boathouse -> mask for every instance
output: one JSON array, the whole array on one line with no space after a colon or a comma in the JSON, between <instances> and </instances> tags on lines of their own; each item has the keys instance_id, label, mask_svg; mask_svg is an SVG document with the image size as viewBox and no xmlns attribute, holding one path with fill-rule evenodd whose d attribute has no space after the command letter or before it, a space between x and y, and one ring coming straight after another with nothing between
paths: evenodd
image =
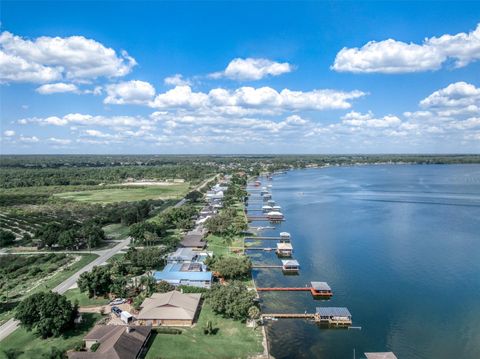
<instances>
[{"instance_id":1,"label":"boathouse","mask_svg":"<svg viewBox=\"0 0 480 359\"><path fill-rule=\"evenodd\" d=\"M316 307L316 320L322 324L326 324L334 326L350 326L352 323L352 317L348 309L344 307Z\"/></svg>"},{"instance_id":2,"label":"boathouse","mask_svg":"<svg viewBox=\"0 0 480 359\"><path fill-rule=\"evenodd\" d=\"M271 194L267 192L268 193L263 194L263 200L266 201L270 200L272 197L272 195Z\"/></svg>"},{"instance_id":3,"label":"boathouse","mask_svg":"<svg viewBox=\"0 0 480 359\"><path fill-rule=\"evenodd\" d=\"M299 263L297 260L291 259L287 259L289 260L282 260L282 270L287 273L291 273L298 272L300 267Z\"/></svg>"},{"instance_id":4,"label":"boathouse","mask_svg":"<svg viewBox=\"0 0 480 359\"><path fill-rule=\"evenodd\" d=\"M270 200L267 201L267 204L273 207L274 205L275 207L275 202L276 204L275 200L270 199Z\"/></svg>"},{"instance_id":5,"label":"boathouse","mask_svg":"<svg viewBox=\"0 0 480 359\"><path fill-rule=\"evenodd\" d=\"M286 243L290 242L291 238L291 237L290 233L286 232L281 232L280 235L280 242Z\"/></svg>"},{"instance_id":6,"label":"boathouse","mask_svg":"<svg viewBox=\"0 0 480 359\"><path fill-rule=\"evenodd\" d=\"M312 294L314 296L327 297L331 297L333 294L331 289L327 282L311 282Z\"/></svg>"},{"instance_id":7,"label":"boathouse","mask_svg":"<svg viewBox=\"0 0 480 359\"><path fill-rule=\"evenodd\" d=\"M397 359L397 358L393 352L372 352L368 353L364 353L367 359Z\"/></svg>"},{"instance_id":8,"label":"boathouse","mask_svg":"<svg viewBox=\"0 0 480 359\"><path fill-rule=\"evenodd\" d=\"M275 211L271 211L267 213L267 219L273 222L278 221L282 221L284 218L283 214L281 212Z\"/></svg>"},{"instance_id":9,"label":"boathouse","mask_svg":"<svg viewBox=\"0 0 480 359\"><path fill-rule=\"evenodd\" d=\"M262 211L265 213L271 212L272 211L272 207L268 205L264 205L263 207L262 205Z\"/></svg>"},{"instance_id":10,"label":"boathouse","mask_svg":"<svg viewBox=\"0 0 480 359\"><path fill-rule=\"evenodd\" d=\"M287 243L282 242L278 243L277 242L277 247L276 252L279 257L291 257L293 252L293 247L291 243Z\"/></svg>"}]
</instances>

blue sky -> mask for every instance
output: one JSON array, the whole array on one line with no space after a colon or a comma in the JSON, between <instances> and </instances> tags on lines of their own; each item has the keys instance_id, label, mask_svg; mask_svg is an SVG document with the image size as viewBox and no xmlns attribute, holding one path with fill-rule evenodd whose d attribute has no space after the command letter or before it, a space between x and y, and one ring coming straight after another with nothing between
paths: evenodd
<instances>
[{"instance_id":1,"label":"blue sky","mask_svg":"<svg viewBox=\"0 0 480 359\"><path fill-rule=\"evenodd\" d=\"M42 2L2 1L0 47L1 153L480 153L480 2L193 2Z\"/></svg>"}]
</instances>

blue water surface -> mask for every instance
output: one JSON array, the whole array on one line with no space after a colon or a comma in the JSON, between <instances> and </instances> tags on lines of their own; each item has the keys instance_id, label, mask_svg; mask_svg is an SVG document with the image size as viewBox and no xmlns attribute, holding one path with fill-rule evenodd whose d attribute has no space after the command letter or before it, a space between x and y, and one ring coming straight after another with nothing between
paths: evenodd
<instances>
[{"instance_id":1,"label":"blue water surface","mask_svg":"<svg viewBox=\"0 0 480 359\"><path fill-rule=\"evenodd\" d=\"M254 274L257 286L304 286L311 281L327 281L335 293L330 301L315 301L307 292L270 292L261 294L262 312L314 312L317 306L346 306L353 315L353 325L362 329L324 329L306 320L281 320L267 324L271 353L276 358L353 358L353 351L359 359L365 351L392 351L400 358L480 358L480 165L378 165L297 170L274 176L272 181L263 180L263 185L272 184L272 197L282 208L286 221L262 232L261 235L277 235L281 231L291 232L295 258L300 262L301 270L299 276L284 276L279 269L255 269ZM274 253L250 252L254 263L280 264ZM249 208L257 208L262 204L252 201ZM269 225L264 222L252 222L253 226Z\"/></svg>"}]
</instances>

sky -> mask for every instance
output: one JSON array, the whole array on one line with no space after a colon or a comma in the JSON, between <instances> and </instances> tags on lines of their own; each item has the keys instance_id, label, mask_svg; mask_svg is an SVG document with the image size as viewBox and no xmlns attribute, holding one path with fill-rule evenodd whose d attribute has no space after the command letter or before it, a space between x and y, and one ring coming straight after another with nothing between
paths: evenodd
<instances>
[{"instance_id":1,"label":"sky","mask_svg":"<svg viewBox=\"0 0 480 359\"><path fill-rule=\"evenodd\" d=\"M361 153L480 153L480 2L441 1L303 2L237 2L83 1L1 1L0 6L0 94L1 154L270 154L281 153L328 154Z\"/></svg>"}]
</instances>

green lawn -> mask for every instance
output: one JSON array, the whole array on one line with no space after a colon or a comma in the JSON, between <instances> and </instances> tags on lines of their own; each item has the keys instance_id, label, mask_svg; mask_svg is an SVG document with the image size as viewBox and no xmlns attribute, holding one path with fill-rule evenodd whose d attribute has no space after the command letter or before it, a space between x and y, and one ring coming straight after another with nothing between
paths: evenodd
<instances>
[{"instance_id":1,"label":"green lawn","mask_svg":"<svg viewBox=\"0 0 480 359\"><path fill-rule=\"evenodd\" d=\"M127 201L137 201L149 199L169 199L182 197L188 192L189 184L187 183L177 183L164 186L147 186L143 187L133 186L129 186L109 188L104 188L96 190L77 191L54 194L54 196L63 199L91 203L109 203Z\"/></svg>"},{"instance_id":2,"label":"green lawn","mask_svg":"<svg viewBox=\"0 0 480 359\"><path fill-rule=\"evenodd\" d=\"M96 297L90 298L87 297L89 296L85 293L79 292L81 291L77 288L73 289L71 289L65 292L64 294L73 304L77 299L79 306L97 306L104 305L109 303L109 299L107 299L102 297L94 298Z\"/></svg>"},{"instance_id":3,"label":"green lawn","mask_svg":"<svg viewBox=\"0 0 480 359\"><path fill-rule=\"evenodd\" d=\"M73 349L77 343L81 343L84 336L102 316L99 314L84 313L83 316L84 321L74 329L64 333L63 337L42 339L31 332L27 332L24 328L20 328L6 338L1 343L0 358L7 358L4 351L13 350L16 352L15 358L23 359L38 358L42 358L42 355L49 353L52 347L57 347L58 349L65 350Z\"/></svg>"},{"instance_id":4,"label":"green lawn","mask_svg":"<svg viewBox=\"0 0 480 359\"><path fill-rule=\"evenodd\" d=\"M254 329L246 327L245 323L223 318L215 314L208 305L204 304L198 322L194 328L184 329L183 333L179 335L163 334L154 334L149 344L150 346L145 359L173 359L214 358L247 358L258 354L263 353L261 328ZM217 335L203 335L203 328L208 320L212 321L214 328L218 328Z\"/></svg>"},{"instance_id":5,"label":"green lawn","mask_svg":"<svg viewBox=\"0 0 480 359\"><path fill-rule=\"evenodd\" d=\"M237 255L230 250L230 247L236 247L235 249L241 250L244 246L244 242L243 237L239 236L233 238L231 241L223 237L215 235L209 235L206 240L207 240L207 249L213 252L215 256L222 255Z\"/></svg>"}]
</instances>

